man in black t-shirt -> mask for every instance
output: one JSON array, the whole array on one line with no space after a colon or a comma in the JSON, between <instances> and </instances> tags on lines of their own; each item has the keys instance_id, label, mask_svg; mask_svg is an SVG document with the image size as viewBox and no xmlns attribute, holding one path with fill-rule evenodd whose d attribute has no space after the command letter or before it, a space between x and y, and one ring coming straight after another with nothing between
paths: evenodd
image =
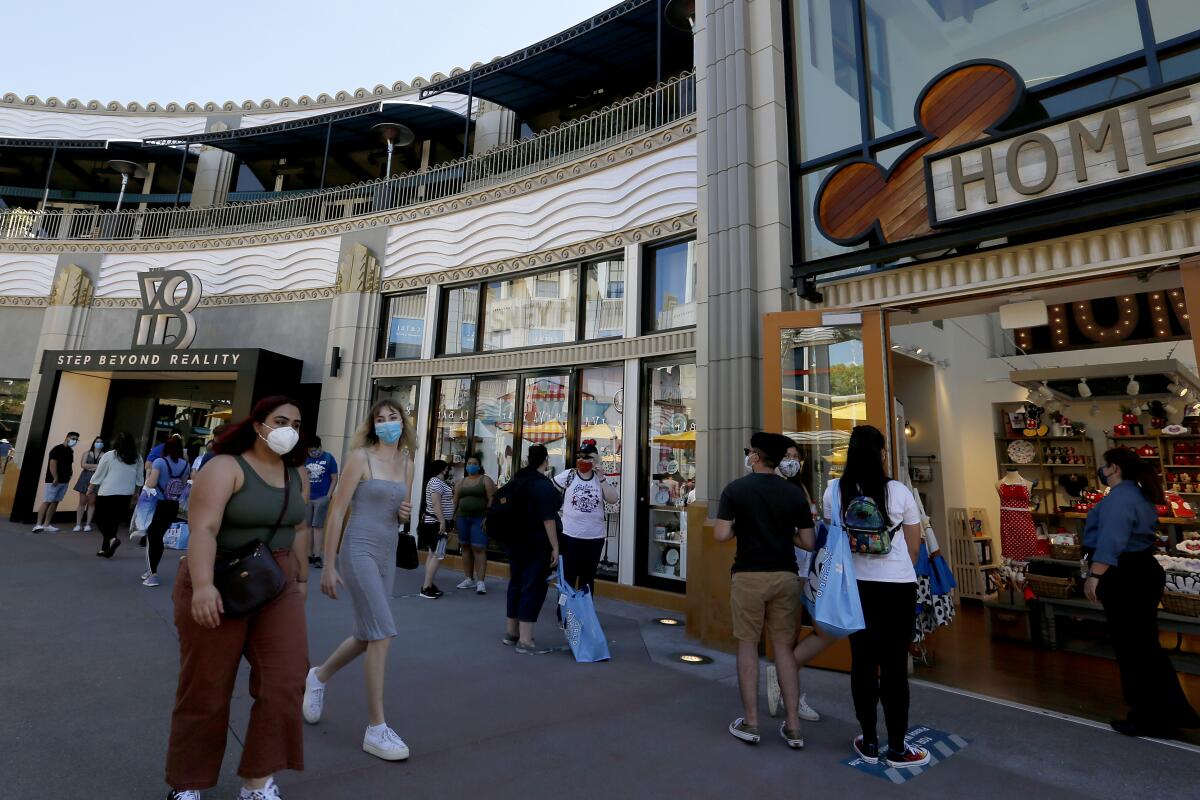
<instances>
[{"instance_id":1,"label":"man in black t-shirt","mask_svg":"<svg viewBox=\"0 0 1200 800\"><path fill-rule=\"evenodd\" d=\"M806 493L774 472L792 442L780 434L756 432L746 452L746 464L751 473L730 483L722 492L715 527L716 540L725 541L736 537L736 553L732 568L731 613L734 634L738 642L738 674L744 714L728 727L733 736L755 745L760 739L758 727L758 644L765 627L773 647L787 717L779 733L792 749L803 748L798 716L799 680L792 649L796 633L795 626L801 600L795 545L811 550L815 538L810 505Z\"/></svg>"},{"instance_id":2,"label":"man in black t-shirt","mask_svg":"<svg viewBox=\"0 0 1200 800\"><path fill-rule=\"evenodd\" d=\"M505 645L514 646L517 654L536 655L553 652L552 648L538 647L533 638L533 630L548 591L547 577L558 562L561 525L559 517L560 495L550 479L542 472L548 460L548 452L542 444L529 447L527 465L514 476L513 481L520 481L518 498L526 510L519 530L509 544L510 576L507 596Z\"/></svg>"},{"instance_id":3,"label":"man in black t-shirt","mask_svg":"<svg viewBox=\"0 0 1200 800\"><path fill-rule=\"evenodd\" d=\"M80 433L72 431L65 437L64 442L57 445L50 450L45 478L44 500L38 514L37 523L31 532L56 532L59 530L51 524L58 505L66 495L73 470L73 461L74 457L72 449L78 442Z\"/></svg>"}]
</instances>

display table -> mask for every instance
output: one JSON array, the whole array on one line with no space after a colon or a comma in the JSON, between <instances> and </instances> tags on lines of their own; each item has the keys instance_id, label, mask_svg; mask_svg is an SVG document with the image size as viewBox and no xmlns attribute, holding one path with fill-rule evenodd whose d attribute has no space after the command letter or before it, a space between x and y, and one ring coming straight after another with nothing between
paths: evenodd
<instances>
[{"instance_id":1,"label":"display table","mask_svg":"<svg viewBox=\"0 0 1200 800\"><path fill-rule=\"evenodd\" d=\"M1042 637L1043 646L1050 649L1057 649L1057 617L1067 617L1104 621L1106 617L1101 606L1084 599L1072 599L1038 598L1037 605L1041 607ZM1200 618L1171 614L1160 610L1158 616L1159 629L1174 632L1181 637L1186 634L1200 636Z\"/></svg>"}]
</instances>

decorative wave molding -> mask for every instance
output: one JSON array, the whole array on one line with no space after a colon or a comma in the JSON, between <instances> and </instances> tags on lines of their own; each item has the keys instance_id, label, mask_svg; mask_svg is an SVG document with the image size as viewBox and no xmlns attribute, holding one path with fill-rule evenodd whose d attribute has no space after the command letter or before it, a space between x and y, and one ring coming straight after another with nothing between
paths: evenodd
<instances>
[{"instance_id":1,"label":"decorative wave molding","mask_svg":"<svg viewBox=\"0 0 1200 800\"><path fill-rule=\"evenodd\" d=\"M186 270L201 279L206 297L325 289L333 286L336 276L340 241L334 237L321 240L195 253L163 254L120 254L107 256L102 263L96 289L96 298L139 297L138 276L150 268L160 268Z\"/></svg>"},{"instance_id":2,"label":"decorative wave molding","mask_svg":"<svg viewBox=\"0 0 1200 800\"><path fill-rule=\"evenodd\" d=\"M971 293L983 288L1000 291L1050 280L1075 280L1166 263L1195 253L1200 247L1200 212L1186 212L1180 214L1100 231L891 270L885 272L851 277L819 286L826 299L821 306L805 305L809 308L858 307L946 299Z\"/></svg>"},{"instance_id":3,"label":"decorative wave molding","mask_svg":"<svg viewBox=\"0 0 1200 800\"><path fill-rule=\"evenodd\" d=\"M40 297L22 296L10 296L0 295L0 308L5 307L46 308L49 304L49 298L44 296Z\"/></svg>"},{"instance_id":4,"label":"decorative wave molding","mask_svg":"<svg viewBox=\"0 0 1200 800\"><path fill-rule=\"evenodd\" d=\"M628 245L681 235L696 229L698 212L694 211L634 228L578 242L565 247L472 266L425 273L411 277L386 279L382 283L382 292L387 293L419 288L436 284L461 282L543 267L599 255Z\"/></svg>"},{"instance_id":5,"label":"decorative wave molding","mask_svg":"<svg viewBox=\"0 0 1200 800\"><path fill-rule=\"evenodd\" d=\"M110 139L142 139L203 133L206 120L202 117L179 117L163 116L149 117L119 116L85 113L72 114L50 113L44 111L0 106L0 137L22 138L103 140Z\"/></svg>"},{"instance_id":6,"label":"decorative wave molding","mask_svg":"<svg viewBox=\"0 0 1200 800\"><path fill-rule=\"evenodd\" d=\"M476 193L338 222L230 236L189 239L85 241L13 240L0 243L0 252L34 253L47 252L149 253L183 251L200 251L328 237L343 233L442 217L460 210L472 208L535 192L540 189L575 180L590 173L608 169L625 162L636 161L658 150L665 150L694 138L697 130L696 118L692 117L671 126L580 160Z\"/></svg>"},{"instance_id":7,"label":"decorative wave molding","mask_svg":"<svg viewBox=\"0 0 1200 800\"><path fill-rule=\"evenodd\" d=\"M54 278L58 259L56 255L39 255L31 254L16 257L10 260L5 260L0 267L0 296L26 296L43 297L49 295Z\"/></svg>"},{"instance_id":8,"label":"decorative wave molding","mask_svg":"<svg viewBox=\"0 0 1200 800\"><path fill-rule=\"evenodd\" d=\"M0 106L19 107L65 111L83 111L128 114L204 114L225 112L282 110L312 108L327 109L341 105L361 103L375 99L388 99L417 91L429 85L466 72L463 67L454 67L448 75L437 72L427 78L415 77L409 82L399 80L389 86L378 83L373 89L361 87L352 91L344 90L331 94L321 93L314 97L303 95L295 99L287 97L277 100L272 99L216 102L187 102L147 103L91 100L84 102L74 97L64 101L52 95L44 100L34 95L22 97L10 92L0 96ZM482 66L482 62L475 62L470 69Z\"/></svg>"},{"instance_id":9,"label":"decorative wave molding","mask_svg":"<svg viewBox=\"0 0 1200 800\"><path fill-rule=\"evenodd\" d=\"M660 219L694 211L697 206L697 182L696 143L693 139L635 162L627 162L581 180L551 186L534 193L447 215L434 226L425 221L400 224L390 230L384 261L384 278L404 277L425 272L437 272L465 265L500 260L560 247L589 238L636 227Z\"/></svg>"}]
</instances>

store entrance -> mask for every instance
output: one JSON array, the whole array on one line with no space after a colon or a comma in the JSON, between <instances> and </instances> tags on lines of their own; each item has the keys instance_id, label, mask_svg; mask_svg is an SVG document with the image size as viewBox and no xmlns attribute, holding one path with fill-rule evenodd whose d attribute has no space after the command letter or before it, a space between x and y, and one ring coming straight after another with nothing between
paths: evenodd
<instances>
[{"instance_id":1,"label":"store entrance","mask_svg":"<svg viewBox=\"0 0 1200 800\"><path fill-rule=\"evenodd\" d=\"M1042 288L1024 295L997 295L888 315L888 336L896 477L908 481L923 502L941 549L958 583L953 621L925 615L913 648L916 676L975 692L1106 721L1125 713L1118 671L1101 609L1083 598L1079 585L1082 532L1087 512L1103 495L1095 472L1107 449L1131 447L1160 474L1175 503L1159 510L1158 549L1172 590L1178 572L1179 597L1169 596L1159 617L1162 637L1193 703L1200 701L1200 616L1200 596L1182 594L1200 571L1200 480L1200 379L1180 271L1162 270L1136 276Z\"/></svg>"}]
</instances>

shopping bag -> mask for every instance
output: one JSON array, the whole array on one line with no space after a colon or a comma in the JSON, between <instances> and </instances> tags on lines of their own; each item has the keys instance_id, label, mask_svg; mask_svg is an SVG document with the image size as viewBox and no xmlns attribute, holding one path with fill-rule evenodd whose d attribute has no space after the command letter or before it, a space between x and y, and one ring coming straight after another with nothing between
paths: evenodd
<instances>
[{"instance_id":1,"label":"shopping bag","mask_svg":"<svg viewBox=\"0 0 1200 800\"><path fill-rule=\"evenodd\" d=\"M953 589L958 586L949 565L940 553L936 553L929 559L931 572L930 579L932 593L936 596L945 596L950 594Z\"/></svg>"},{"instance_id":2,"label":"shopping bag","mask_svg":"<svg viewBox=\"0 0 1200 800\"><path fill-rule=\"evenodd\" d=\"M576 590L569 586L566 581L561 558L558 565L558 583L559 599L565 631L568 642L577 662L588 663L607 660L611 658L606 639L595 611L592 597L589 589Z\"/></svg>"},{"instance_id":3,"label":"shopping bag","mask_svg":"<svg viewBox=\"0 0 1200 800\"><path fill-rule=\"evenodd\" d=\"M164 546L167 549L182 550L187 550L189 535L189 527L187 522L178 521L169 526L164 535Z\"/></svg>"},{"instance_id":4,"label":"shopping bag","mask_svg":"<svg viewBox=\"0 0 1200 800\"><path fill-rule=\"evenodd\" d=\"M803 600L816 625L824 632L836 638L842 638L865 628L865 624L847 535L839 524L826 525L822 523L818 527L816 551L811 563L809 578L804 589Z\"/></svg>"},{"instance_id":5,"label":"shopping bag","mask_svg":"<svg viewBox=\"0 0 1200 800\"><path fill-rule=\"evenodd\" d=\"M192 484L190 480L189 480L182 491L178 500L179 508L178 512L180 516L185 517L187 516Z\"/></svg>"},{"instance_id":6,"label":"shopping bag","mask_svg":"<svg viewBox=\"0 0 1200 800\"><path fill-rule=\"evenodd\" d=\"M144 537L152 521L159 498L157 492L150 494L151 490L143 490L137 501L130 524L130 539L134 540Z\"/></svg>"}]
</instances>

